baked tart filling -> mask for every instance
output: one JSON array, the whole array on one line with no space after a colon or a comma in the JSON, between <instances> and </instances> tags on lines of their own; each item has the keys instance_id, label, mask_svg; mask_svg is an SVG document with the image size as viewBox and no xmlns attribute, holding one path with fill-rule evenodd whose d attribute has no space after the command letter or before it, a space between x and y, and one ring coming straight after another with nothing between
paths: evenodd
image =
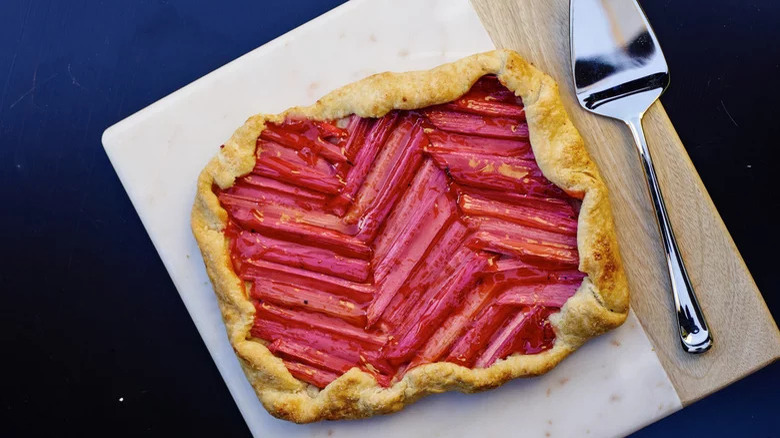
<instances>
[{"instance_id":1,"label":"baked tart filling","mask_svg":"<svg viewBox=\"0 0 780 438\"><path fill-rule=\"evenodd\" d=\"M383 388L391 385L417 366L446 361L469 368L485 368L513 354L533 355L553 348L557 336L549 320L579 288L586 274L578 271L578 219L581 203L545 178L533 155L523 102L493 75L484 75L465 94L451 102L415 110L394 110L379 118L352 117L320 122L290 115L280 123L267 122L256 141L256 163L253 170L224 190L213 184L213 190L229 217L224 228L234 272L243 280L256 311L250 334L281 359L292 376L322 389L354 366L372 375Z\"/></svg>"}]
</instances>

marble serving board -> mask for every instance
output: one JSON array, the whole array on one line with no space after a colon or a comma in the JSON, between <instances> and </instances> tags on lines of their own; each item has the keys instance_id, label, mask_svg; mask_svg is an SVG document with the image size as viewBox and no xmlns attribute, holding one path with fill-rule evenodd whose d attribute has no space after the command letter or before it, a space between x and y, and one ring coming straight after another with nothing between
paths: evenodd
<instances>
[{"instance_id":1,"label":"marble serving board","mask_svg":"<svg viewBox=\"0 0 780 438\"><path fill-rule=\"evenodd\" d=\"M448 393L427 397L395 414L363 420L298 425L275 419L264 410L244 376L226 336L217 304L195 241L190 232L189 219L197 175L225 139L251 114L280 112L290 106L310 104L330 90L376 72L425 69L495 47L468 0L353 0L237 59L107 129L102 141L109 157L229 389L254 436L319 437L435 437L520 435L528 437L617 436L628 433L680 409L682 405L646 334L632 311L623 327L590 342L543 377L513 381L497 389L478 394Z\"/></svg>"}]
</instances>

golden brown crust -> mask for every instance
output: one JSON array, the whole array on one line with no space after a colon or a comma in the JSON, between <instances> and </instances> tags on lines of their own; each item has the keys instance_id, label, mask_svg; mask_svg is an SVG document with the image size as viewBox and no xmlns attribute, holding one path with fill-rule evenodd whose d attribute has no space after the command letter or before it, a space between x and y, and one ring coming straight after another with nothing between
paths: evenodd
<instances>
[{"instance_id":1,"label":"golden brown crust","mask_svg":"<svg viewBox=\"0 0 780 438\"><path fill-rule=\"evenodd\" d=\"M301 423L329 419L356 418L393 412L427 394L453 390L473 392L496 387L513 378L543 374L590 338L618 326L625 320L628 310L628 288L619 255L607 193L596 166L589 157L583 141L569 119L560 100L556 83L512 51L499 50L475 55L427 71L377 74L333 91L309 107L296 107L278 115L255 115L237 130L200 174L191 222L219 303L230 340L249 380L266 409L274 416ZM318 120L337 119L354 113L362 117L380 117L393 109L414 109L451 101L465 93L479 77L492 73L523 99L534 153L544 176L573 196L582 199L577 236L581 271L588 274L579 289L551 319L557 338L553 348L536 355L513 355L484 369L470 369L446 362L423 365L413 369L389 388L380 387L371 375L354 368L321 390L295 379L286 368L261 342L250 335L255 309L248 298L243 284L233 271L228 252L228 243L223 231L228 216L212 191L213 183L224 189L232 185L235 178L250 172L254 165L256 140L267 121L281 121L286 114L292 113Z\"/></svg>"}]
</instances>

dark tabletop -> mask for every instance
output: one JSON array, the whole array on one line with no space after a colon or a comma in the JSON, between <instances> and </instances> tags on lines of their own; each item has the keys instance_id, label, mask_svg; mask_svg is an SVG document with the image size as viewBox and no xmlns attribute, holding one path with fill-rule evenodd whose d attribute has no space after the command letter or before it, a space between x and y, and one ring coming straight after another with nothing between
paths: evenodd
<instances>
[{"instance_id":1,"label":"dark tabletop","mask_svg":"<svg viewBox=\"0 0 780 438\"><path fill-rule=\"evenodd\" d=\"M336 6L340 1L263 2L135 0L122 2L87 0L49 1L1 0L0 7L0 287L3 293L0 337L3 367L1 435L61 435L248 436L248 431L240 415L105 154L99 140L105 128L222 65ZM663 47L672 72L672 86L661 100L775 317L780 311L777 253L780 243L771 211L778 211L778 170L780 78L780 4L776 0L643 1ZM775 364L692 406L638 432L636 436L778 436L780 432L780 365Z\"/></svg>"}]
</instances>

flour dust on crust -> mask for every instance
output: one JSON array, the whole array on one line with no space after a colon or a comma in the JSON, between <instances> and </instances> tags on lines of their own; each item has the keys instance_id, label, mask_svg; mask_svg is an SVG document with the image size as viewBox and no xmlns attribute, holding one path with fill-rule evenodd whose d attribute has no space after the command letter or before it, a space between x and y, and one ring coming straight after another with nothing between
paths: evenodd
<instances>
[{"instance_id":1,"label":"flour dust on crust","mask_svg":"<svg viewBox=\"0 0 780 438\"><path fill-rule=\"evenodd\" d=\"M230 341L249 380L266 409L274 416L301 423L330 419L358 418L394 412L426 395L451 390L474 392L496 387L513 378L539 375L548 371L587 340L622 324L628 314L628 289L619 254L607 192L596 166L590 159L582 139L569 119L561 102L556 82L512 51L498 50L474 55L425 71L377 74L335 90L308 107L295 107L277 115L254 115L233 134L200 174L191 219L191 224L217 297ZM280 358L272 354L264 343L250 335L255 313L243 282L234 272L224 231L228 218L212 189L215 185L222 189L230 187L236 178L251 172L254 166L256 141L267 122L280 123L288 114L316 120L335 120L354 114L361 117L381 117L393 109L410 110L453 101L468 91L479 78L494 73L504 85L522 99L525 108L530 140L536 160L545 177L572 196L582 200L578 222L577 243L580 258L579 269L587 275L576 292L557 313L549 317L557 336L553 348L534 355L512 355L486 368L466 368L446 361L419 366L407 372L402 379L384 389L370 374L354 367L320 391L292 376Z\"/></svg>"}]
</instances>

